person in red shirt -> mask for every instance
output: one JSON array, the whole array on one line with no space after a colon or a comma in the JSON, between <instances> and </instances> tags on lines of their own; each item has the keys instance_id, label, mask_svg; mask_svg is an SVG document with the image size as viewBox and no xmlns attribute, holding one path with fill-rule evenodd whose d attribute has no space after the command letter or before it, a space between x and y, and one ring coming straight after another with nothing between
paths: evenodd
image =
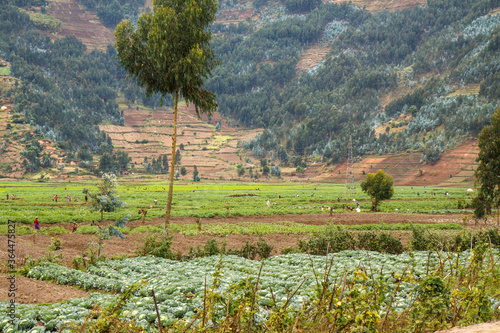
<instances>
[{"instance_id":1,"label":"person in red shirt","mask_svg":"<svg viewBox=\"0 0 500 333\"><path fill-rule=\"evenodd\" d=\"M35 233L34 234L34 243L36 243L36 234L40 231L40 227L38 219L38 218L36 215L34 222Z\"/></svg>"}]
</instances>

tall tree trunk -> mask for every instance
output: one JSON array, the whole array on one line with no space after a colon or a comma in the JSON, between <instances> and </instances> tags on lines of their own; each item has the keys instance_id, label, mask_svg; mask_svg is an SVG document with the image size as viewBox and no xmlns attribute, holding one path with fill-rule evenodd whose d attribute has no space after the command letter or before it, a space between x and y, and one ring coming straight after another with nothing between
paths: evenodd
<instances>
[{"instance_id":1,"label":"tall tree trunk","mask_svg":"<svg viewBox=\"0 0 500 333\"><path fill-rule=\"evenodd\" d=\"M178 98L179 92L178 88L175 92L174 109L173 125L172 146L172 151L171 164L169 182L169 188L164 226L164 234L166 234L168 225L169 225L171 212L171 207L173 192L174 174L175 170L176 136L177 122L177 118Z\"/></svg>"}]
</instances>

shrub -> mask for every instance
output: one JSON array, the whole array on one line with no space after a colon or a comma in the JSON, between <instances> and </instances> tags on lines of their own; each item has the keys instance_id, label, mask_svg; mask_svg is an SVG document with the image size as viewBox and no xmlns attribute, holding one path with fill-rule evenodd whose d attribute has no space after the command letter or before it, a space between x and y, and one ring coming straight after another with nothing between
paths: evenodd
<instances>
[{"instance_id":1,"label":"shrub","mask_svg":"<svg viewBox=\"0 0 500 333\"><path fill-rule=\"evenodd\" d=\"M49 250L55 251L61 249L61 241L56 237L52 237L51 240L51 245L47 248L49 248Z\"/></svg>"},{"instance_id":2,"label":"shrub","mask_svg":"<svg viewBox=\"0 0 500 333\"><path fill-rule=\"evenodd\" d=\"M291 254L301 252L298 249L291 246L287 247L286 247L281 250L281 254L285 255L287 254Z\"/></svg>"},{"instance_id":3,"label":"shrub","mask_svg":"<svg viewBox=\"0 0 500 333\"><path fill-rule=\"evenodd\" d=\"M392 254L399 254L403 252L403 246L400 240L388 233L384 233L378 234L372 232L369 232L359 235L359 248L362 249L387 253Z\"/></svg>"},{"instance_id":4,"label":"shrub","mask_svg":"<svg viewBox=\"0 0 500 333\"><path fill-rule=\"evenodd\" d=\"M327 253L338 252L345 250L354 250L357 244L352 234L342 227L336 226L328 226L325 230L324 234L318 234L314 236L308 241L299 241L298 247L301 252L305 252L317 255L326 255Z\"/></svg>"},{"instance_id":5,"label":"shrub","mask_svg":"<svg viewBox=\"0 0 500 333\"><path fill-rule=\"evenodd\" d=\"M444 246L443 242L443 238L436 234L428 231L419 226L412 226L412 239L411 244L413 250L418 251L435 250L442 249Z\"/></svg>"},{"instance_id":6,"label":"shrub","mask_svg":"<svg viewBox=\"0 0 500 333\"><path fill-rule=\"evenodd\" d=\"M197 248L191 247L188 254L189 258L203 257L208 256L223 254L228 255L235 255L249 259L254 260L258 255L261 259L265 259L269 257L273 249L263 238L259 238L258 242L256 244L252 244L247 241L244 246L240 249L227 249L224 242L220 247L216 239L208 240L203 249L197 246Z\"/></svg>"},{"instance_id":7,"label":"shrub","mask_svg":"<svg viewBox=\"0 0 500 333\"><path fill-rule=\"evenodd\" d=\"M150 255L163 258L170 259L174 259L175 255L171 249L172 241L173 236L170 237L163 235L160 236L154 233L148 233L145 237L143 246L137 251L139 255Z\"/></svg>"},{"instance_id":8,"label":"shrub","mask_svg":"<svg viewBox=\"0 0 500 333\"><path fill-rule=\"evenodd\" d=\"M257 243L257 253L261 259L265 259L269 257L273 249L273 246L270 246L263 238L259 238L259 240Z\"/></svg>"}]
</instances>

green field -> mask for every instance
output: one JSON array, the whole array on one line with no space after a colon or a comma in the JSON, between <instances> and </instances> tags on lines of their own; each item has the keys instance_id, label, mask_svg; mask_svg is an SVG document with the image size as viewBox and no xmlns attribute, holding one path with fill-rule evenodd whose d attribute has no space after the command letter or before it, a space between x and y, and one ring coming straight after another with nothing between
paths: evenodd
<instances>
[{"instance_id":1,"label":"green field","mask_svg":"<svg viewBox=\"0 0 500 333\"><path fill-rule=\"evenodd\" d=\"M280 215L289 214L327 214L331 205L334 212L343 212L342 205L357 206L353 201L344 199L345 190L343 185L327 184L292 184L288 183L274 184L250 183L241 184L233 183L183 183L174 185L173 207L172 216L187 216L207 218L218 216L225 217L227 213L226 205L230 207L230 216ZM91 212L84 201L83 188L95 188L95 183L15 182L2 182L0 186L0 224L6 224L9 219L23 223L32 223L36 215L43 223L74 222L87 222L100 219L99 212ZM458 200L462 199L469 204L472 196L465 188L410 187L396 187L393 199L382 202L378 208L382 212L417 213L463 213L464 211L457 208ZM122 201L126 202L126 206L118 211L104 214L105 220L117 220L127 212L131 213L131 220L137 220L142 218L137 209L154 207L148 211L147 218L164 216L167 197L167 183L154 182L144 183L129 183L119 180L120 186L117 191ZM370 198L358 188L355 193L354 198L359 201L362 213L370 210ZM14 200L6 200L7 194L16 196ZM58 202L51 200L56 194L59 198ZM67 202L67 196L71 196L72 202ZM154 206L155 197L159 204ZM271 201L268 209L267 200Z\"/></svg>"},{"instance_id":2,"label":"green field","mask_svg":"<svg viewBox=\"0 0 500 333\"><path fill-rule=\"evenodd\" d=\"M7 67L0 67L0 75L6 76L10 75L10 67L6 66Z\"/></svg>"}]
</instances>

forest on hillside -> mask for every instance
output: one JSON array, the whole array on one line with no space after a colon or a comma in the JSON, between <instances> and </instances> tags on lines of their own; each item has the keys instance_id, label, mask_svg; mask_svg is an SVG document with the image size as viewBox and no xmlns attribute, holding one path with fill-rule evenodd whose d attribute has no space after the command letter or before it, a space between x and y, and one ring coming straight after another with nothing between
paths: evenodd
<instances>
[{"instance_id":1,"label":"forest on hillside","mask_svg":"<svg viewBox=\"0 0 500 333\"><path fill-rule=\"evenodd\" d=\"M253 5L260 19L256 21L246 20L236 25L213 24L213 47L220 63L206 83L206 87L216 94L220 113L236 125L265 128L263 134L242 145L256 156L269 159L271 164L299 164L304 157L335 163L345 159L348 140L351 136L355 155L396 153L411 150L422 151L422 161L435 162L445 149L452 147L467 137L475 137L489 121L500 100L500 14L490 14L491 10L500 6L500 0L430 0L426 5L400 11L371 13L347 3L338 4L307 0L286 0L282 2L254 1ZM119 93L131 104L138 101L154 108L162 103L159 96L145 97L144 90L137 86L118 65L115 48L110 44L106 51L88 50L81 41L72 36L51 41L20 7L47 6L45 0L15 0L0 4L0 56L12 64L11 74L23 82L13 96L16 111L35 127L35 132L56 142L76 158L91 159L92 154L106 154L110 167L121 170L127 166L126 156L113 154L112 141L96 127L103 123L123 124L116 99ZM330 54L315 68L305 71L297 70L296 65L302 53L312 45L331 45ZM118 6L122 17L135 18L143 1L97 1L85 0L85 5L98 13L103 6ZM45 165L36 144L26 137L26 169L34 170ZM237 0L220 3L221 8L244 8ZM479 94L466 93L468 88L479 85ZM108 22L100 16L106 25L115 26L117 18ZM172 105L168 95L162 105ZM385 98L392 93L398 98L391 100ZM376 131L383 123L388 126Z\"/></svg>"},{"instance_id":2,"label":"forest on hillside","mask_svg":"<svg viewBox=\"0 0 500 333\"><path fill-rule=\"evenodd\" d=\"M207 87L218 95L219 113L236 118L242 125L267 128L263 134L244 145L256 155L289 162L291 156L310 156L332 163L345 159L349 136L353 139L354 155L395 153L410 150L422 150L422 161L435 162L443 150L454 146L467 137L476 137L481 129L488 124L500 98L498 75L500 68L500 15L487 15L491 10L500 6L499 0L431 0L424 6L393 12L369 13L350 4L318 3L315 8L302 6L311 10L296 14L287 7L282 17L257 29L245 22L220 34L213 44L221 63L207 83ZM295 69L300 55L307 47L318 43L323 45L331 44L332 50L326 60L312 70L300 72ZM480 83L480 95L454 95L453 92ZM376 128L392 119L399 119L403 114L405 121L392 122L391 127L405 127L402 131L393 132L389 127L375 134ZM389 93L398 89L409 92L383 106L383 97Z\"/></svg>"},{"instance_id":3,"label":"forest on hillside","mask_svg":"<svg viewBox=\"0 0 500 333\"><path fill-rule=\"evenodd\" d=\"M133 82L125 79L127 74L118 64L114 47L110 44L105 53L94 49L88 54L84 44L73 36L57 39L53 42L35 28L28 14L16 6L4 4L0 10L0 56L11 63L11 74L23 82L14 93L8 91L4 97L11 97L15 105L15 111L25 116L24 120L34 126L37 138L28 135L23 140L26 146L23 155L25 160L24 165L27 171L35 171L42 167L51 166L51 161L42 153L42 149L36 139L42 137L52 140L67 151L66 160L80 160L80 167L88 167L91 163L93 154L103 155L102 161L106 161L99 170L120 172L126 169L129 159L122 153L113 151L113 144L107 134L99 130L98 125L103 123L122 124L124 120L116 100L118 93L123 93L130 102L139 98L144 105L154 107L159 106L161 102L159 94L146 98L144 91ZM44 5L40 0L20 4L26 6ZM168 106L171 102L168 97L163 104Z\"/></svg>"}]
</instances>

